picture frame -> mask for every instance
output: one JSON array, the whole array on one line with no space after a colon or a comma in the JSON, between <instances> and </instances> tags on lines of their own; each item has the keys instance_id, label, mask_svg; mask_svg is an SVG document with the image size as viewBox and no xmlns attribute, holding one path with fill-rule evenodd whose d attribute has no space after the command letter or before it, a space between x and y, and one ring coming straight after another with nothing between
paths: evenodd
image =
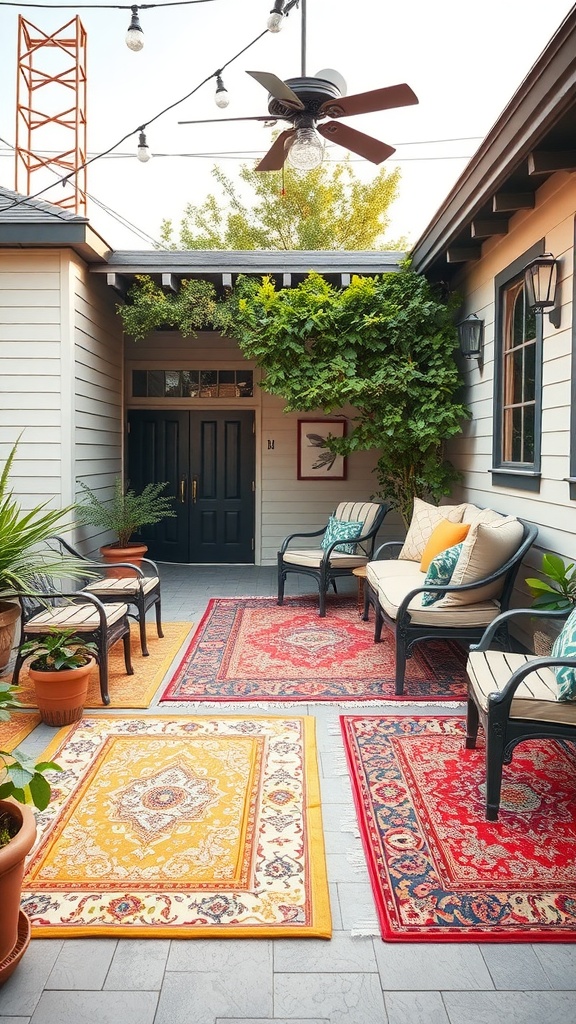
<instances>
[{"instance_id":1,"label":"picture frame","mask_svg":"<svg viewBox=\"0 0 576 1024\"><path fill-rule=\"evenodd\" d=\"M346 480L346 460L344 456L336 455L330 452L323 442L330 435L337 437L344 437L346 433L346 419L298 419L297 480Z\"/></svg>"}]
</instances>

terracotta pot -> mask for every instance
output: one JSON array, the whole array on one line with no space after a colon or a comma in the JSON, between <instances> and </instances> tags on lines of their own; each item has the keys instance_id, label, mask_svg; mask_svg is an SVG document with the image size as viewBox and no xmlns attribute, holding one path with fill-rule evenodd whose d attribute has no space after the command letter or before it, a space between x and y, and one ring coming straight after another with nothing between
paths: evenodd
<instances>
[{"instance_id":1,"label":"terracotta pot","mask_svg":"<svg viewBox=\"0 0 576 1024\"><path fill-rule=\"evenodd\" d=\"M18 964L26 949L30 940L30 921L20 909L21 887L26 857L34 844L36 835L36 825L34 815L31 809L12 800L0 800L0 814L9 814L19 825L18 832L8 844L0 849L0 986L4 983Z\"/></svg>"},{"instance_id":2,"label":"terracotta pot","mask_svg":"<svg viewBox=\"0 0 576 1024\"><path fill-rule=\"evenodd\" d=\"M16 624L20 616L20 608L18 604L7 600L0 600L0 673L4 672L7 668L14 643Z\"/></svg>"},{"instance_id":3,"label":"terracotta pot","mask_svg":"<svg viewBox=\"0 0 576 1024\"><path fill-rule=\"evenodd\" d=\"M103 561L112 564L116 562L128 562L139 567L148 549L146 544L130 543L124 547L120 547L116 545L106 545L100 548L100 552ZM129 569L123 568L118 570L110 569L107 570L107 575L114 578L125 577L136 574L131 573Z\"/></svg>"},{"instance_id":4,"label":"terracotta pot","mask_svg":"<svg viewBox=\"0 0 576 1024\"><path fill-rule=\"evenodd\" d=\"M42 671L29 667L28 672L30 678L34 683L36 698L42 721L53 726L66 725L78 720L82 717L88 689L89 676L95 664L95 659L91 658L86 665L71 669L50 671Z\"/></svg>"}]
</instances>

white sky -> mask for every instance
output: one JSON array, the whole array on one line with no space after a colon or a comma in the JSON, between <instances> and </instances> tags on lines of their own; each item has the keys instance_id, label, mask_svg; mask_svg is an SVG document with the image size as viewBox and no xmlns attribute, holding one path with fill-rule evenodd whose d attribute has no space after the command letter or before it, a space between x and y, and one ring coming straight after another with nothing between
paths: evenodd
<instances>
[{"instance_id":1,"label":"white sky","mask_svg":"<svg viewBox=\"0 0 576 1024\"><path fill-rule=\"evenodd\" d=\"M349 95L406 81L419 97L419 105L346 119L347 123L398 148L384 166L402 168L400 197L391 209L390 238L406 235L412 244L426 226L466 164L572 6L568 0L480 0L406 0L402 3L380 0L307 0L307 74L332 66L346 78ZM265 29L271 0L220 0L139 12L146 45L138 54L129 51L124 41L130 10L11 6L0 0L0 139L15 144L17 13L46 33L52 32L78 13L88 35L88 153L101 152L195 88ZM294 9L278 35L267 34L229 67L222 75L231 100L226 112L214 106L214 79L149 127L146 134L155 159L144 165L136 160L137 133L120 146L116 157L96 161L88 170L88 192L155 239L164 215L178 222L186 201L199 202L215 187L210 172L216 162L233 178L242 159L255 162L270 146L272 130L257 122L180 126L178 120L267 113L267 92L245 73L245 69L270 71L283 79L301 74L301 11ZM90 202L88 210L92 225L114 249L139 249L152 247ZM15 188L13 156L0 141L0 184ZM355 158L354 169L367 181L378 172L374 165ZM341 147L329 147L330 160L346 155ZM42 198L58 197L60 185ZM210 159L181 154L212 153Z\"/></svg>"}]
</instances>

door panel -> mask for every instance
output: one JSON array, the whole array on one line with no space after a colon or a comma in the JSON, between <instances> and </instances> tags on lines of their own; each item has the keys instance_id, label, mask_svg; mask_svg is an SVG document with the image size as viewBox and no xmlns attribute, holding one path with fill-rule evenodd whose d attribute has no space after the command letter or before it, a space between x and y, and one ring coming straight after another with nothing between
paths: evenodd
<instances>
[{"instance_id":1,"label":"door panel","mask_svg":"<svg viewBox=\"0 0 576 1024\"><path fill-rule=\"evenodd\" d=\"M166 492L175 496L176 518L167 519L158 525L143 528L142 537L149 545L151 557L166 561L191 562L253 563L254 509L253 485L255 456L254 415L252 411L209 412L167 411L131 411L129 415L128 472L131 486L138 490L150 481L166 480L170 484Z\"/></svg>"}]
</instances>

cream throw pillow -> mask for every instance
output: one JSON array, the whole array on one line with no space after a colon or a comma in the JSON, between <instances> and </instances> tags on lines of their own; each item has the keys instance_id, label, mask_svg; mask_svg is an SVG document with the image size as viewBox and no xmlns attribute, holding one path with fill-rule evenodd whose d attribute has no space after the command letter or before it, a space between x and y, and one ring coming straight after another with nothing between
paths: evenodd
<instances>
[{"instance_id":1,"label":"cream throw pillow","mask_svg":"<svg viewBox=\"0 0 576 1024\"><path fill-rule=\"evenodd\" d=\"M467 507L465 503L455 506L444 505L438 506L427 503L419 498L415 498L412 518L406 538L398 557L403 559L420 562L427 543L435 528L443 519L453 523L461 523L464 509Z\"/></svg>"},{"instance_id":2,"label":"cream throw pillow","mask_svg":"<svg viewBox=\"0 0 576 1024\"><path fill-rule=\"evenodd\" d=\"M451 585L469 583L491 574L501 567L516 551L520 545L523 535L523 525L514 517L500 517L492 522L482 522L481 514L471 526L468 534L462 545L462 550L451 579ZM436 608L473 604L496 598L500 595L503 584L503 578L491 584L474 590L465 591L460 594L448 593L437 603Z\"/></svg>"}]
</instances>

